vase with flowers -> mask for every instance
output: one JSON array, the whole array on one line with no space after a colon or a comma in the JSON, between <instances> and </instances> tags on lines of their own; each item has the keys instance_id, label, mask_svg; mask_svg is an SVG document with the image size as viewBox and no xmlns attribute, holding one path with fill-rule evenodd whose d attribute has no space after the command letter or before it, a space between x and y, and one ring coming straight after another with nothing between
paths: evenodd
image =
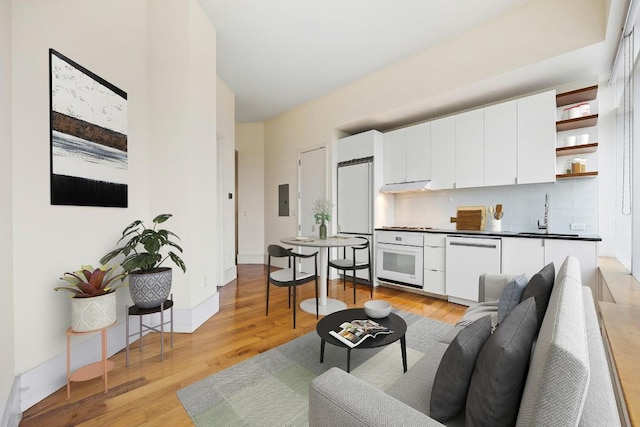
<instances>
[{"instance_id":1,"label":"vase with flowers","mask_svg":"<svg viewBox=\"0 0 640 427\"><path fill-rule=\"evenodd\" d=\"M313 213L316 224L320 224L319 231L319 237L322 241L327 238L327 227L325 222L331 221L331 216L334 205L331 202L331 201L325 198L322 198L315 201L313 208Z\"/></svg>"}]
</instances>

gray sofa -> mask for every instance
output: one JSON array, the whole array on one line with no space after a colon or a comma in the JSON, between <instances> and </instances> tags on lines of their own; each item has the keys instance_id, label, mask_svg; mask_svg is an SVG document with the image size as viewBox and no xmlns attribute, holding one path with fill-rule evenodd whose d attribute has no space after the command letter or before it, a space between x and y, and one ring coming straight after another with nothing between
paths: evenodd
<instances>
[{"instance_id":1,"label":"gray sofa","mask_svg":"<svg viewBox=\"0 0 640 427\"><path fill-rule=\"evenodd\" d=\"M533 349L516 422L516 426L587 426L600 427L620 425L612 384L592 295L590 289L581 285L580 267L576 258L570 256L565 260L556 277L546 313ZM429 416L431 389L438 366L452 338L466 323L462 322L386 391L379 390L334 367L313 380L310 387L308 420L310 426L443 426ZM488 302L470 307L465 316L467 321L496 311L497 303L488 300L500 298L501 288L509 281L507 276L480 279L481 295ZM446 426L465 426L465 411L445 424Z\"/></svg>"}]
</instances>

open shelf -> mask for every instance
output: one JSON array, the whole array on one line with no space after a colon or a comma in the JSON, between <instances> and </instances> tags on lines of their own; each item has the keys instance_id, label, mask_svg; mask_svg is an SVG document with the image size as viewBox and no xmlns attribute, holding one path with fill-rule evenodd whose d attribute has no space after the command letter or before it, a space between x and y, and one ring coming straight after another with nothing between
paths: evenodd
<instances>
[{"instance_id":1,"label":"open shelf","mask_svg":"<svg viewBox=\"0 0 640 427\"><path fill-rule=\"evenodd\" d=\"M556 95L556 103L558 107L581 102L584 102L596 99L598 89L598 85L588 87L568 92Z\"/></svg>"},{"instance_id":2,"label":"open shelf","mask_svg":"<svg viewBox=\"0 0 640 427\"><path fill-rule=\"evenodd\" d=\"M561 147L556 148L556 156L560 156L582 154L591 153L596 152L598 147L598 143L589 143L589 144Z\"/></svg>"},{"instance_id":3,"label":"open shelf","mask_svg":"<svg viewBox=\"0 0 640 427\"><path fill-rule=\"evenodd\" d=\"M556 129L558 132L563 131L577 129L581 128L594 126L597 124L598 114L594 114L592 115L569 119L556 122Z\"/></svg>"},{"instance_id":4,"label":"open shelf","mask_svg":"<svg viewBox=\"0 0 640 427\"><path fill-rule=\"evenodd\" d=\"M593 178L598 176L598 172L597 171L594 171L590 172L577 173L563 174L557 174L556 177L557 180L566 179L587 178Z\"/></svg>"}]
</instances>

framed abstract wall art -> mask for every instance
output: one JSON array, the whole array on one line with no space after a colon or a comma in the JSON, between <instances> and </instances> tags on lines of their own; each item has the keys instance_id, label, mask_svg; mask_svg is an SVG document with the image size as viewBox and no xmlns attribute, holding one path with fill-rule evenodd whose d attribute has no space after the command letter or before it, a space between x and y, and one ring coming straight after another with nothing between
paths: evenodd
<instances>
[{"instance_id":1,"label":"framed abstract wall art","mask_svg":"<svg viewBox=\"0 0 640 427\"><path fill-rule=\"evenodd\" d=\"M127 93L51 48L49 52L50 76L50 125L51 205L65 205L119 207L128 207L127 106Z\"/></svg>"}]
</instances>

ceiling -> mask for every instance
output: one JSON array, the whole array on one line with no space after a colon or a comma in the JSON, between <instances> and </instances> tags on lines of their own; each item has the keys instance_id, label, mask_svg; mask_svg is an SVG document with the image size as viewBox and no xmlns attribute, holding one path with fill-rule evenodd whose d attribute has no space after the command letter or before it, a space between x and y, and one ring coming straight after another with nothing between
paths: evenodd
<instances>
[{"instance_id":1,"label":"ceiling","mask_svg":"<svg viewBox=\"0 0 640 427\"><path fill-rule=\"evenodd\" d=\"M229 87L236 97L236 122L262 122L302 104L339 88L364 76L417 53L432 45L454 36L525 4L528 0L335 0L199 0L217 31L217 74Z\"/></svg>"}]
</instances>

